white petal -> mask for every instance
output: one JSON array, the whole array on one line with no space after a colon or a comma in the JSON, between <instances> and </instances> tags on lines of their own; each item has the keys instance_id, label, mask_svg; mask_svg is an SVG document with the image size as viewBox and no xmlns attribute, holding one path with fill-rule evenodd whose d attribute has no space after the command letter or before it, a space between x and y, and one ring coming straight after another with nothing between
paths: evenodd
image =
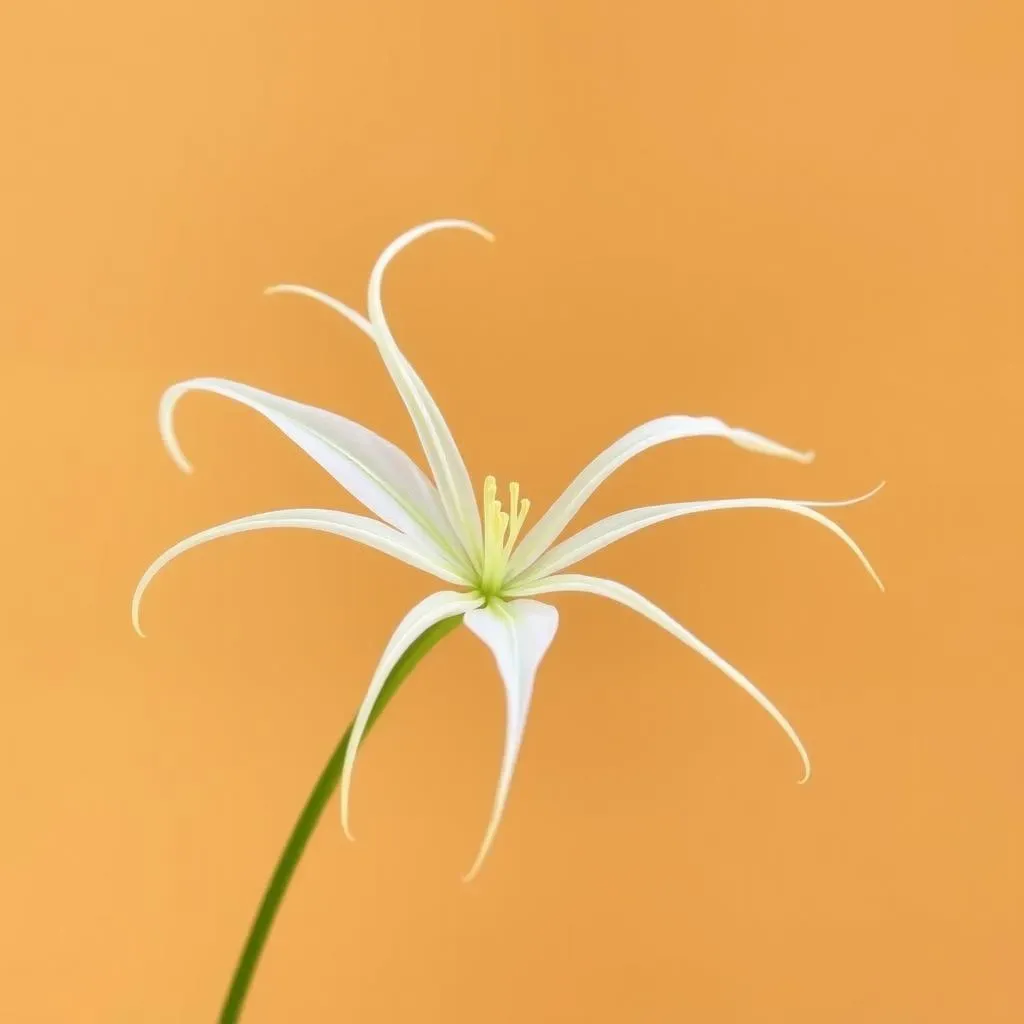
<instances>
[{"instance_id":1,"label":"white petal","mask_svg":"<svg viewBox=\"0 0 1024 1024\"><path fill-rule=\"evenodd\" d=\"M505 741L498 784L491 815L482 844L472 867L465 877L469 881L478 872L492 844L504 810L521 743L532 694L535 675L539 664L554 638L558 624L558 612L552 607L532 600L518 600L507 603L496 601L465 615L465 625L489 647L494 655L504 684L506 696L506 718Z\"/></svg>"},{"instance_id":2,"label":"white petal","mask_svg":"<svg viewBox=\"0 0 1024 1024\"><path fill-rule=\"evenodd\" d=\"M263 294L268 295L284 294L289 293L311 298L328 306L361 330L376 344L377 340L370 322L365 316L339 300L323 292L304 285L282 283L265 289Z\"/></svg>"},{"instance_id":3,"label":"white petal","mask_svg":"<svg viewBox=\"0 0 1024 1024\"><path fill-rule=\"evenodd\" d=\"M283 283L265 289L265 295L294 294L312 299L327 306L356 326L376 345L380 344L372 324L365 316L329 294L305 285ZM439 409L412 365L396 346L397 353L406 367L412 380L429 411L443 422Z\"/></svg>"},{"instance_id":4,"label":"white petal","mask_svg":"<svg viewBox=\"0 0 1024 1024\"><path fill-rule=\"evenodd\" d=\"M482 536L478 505L471 479L452 434L425 385L402 355L391 333L384 314L381 295L383 274L392 259L412 242L433 231L445 229L465 229L491 242L494 235L475 223L466 220L442 219L423 224L402 234L385 248L372 269L368 290L368 311L382 356L410 413L436 481L446 510L474 560L479 564L482 550Z\"/></svg>"},{"instance_id":5,"label":"white petal","mask_svg":"<svg viewBox=\"0 0 1024 1024\"><path fill-rule=\"evenodd\" d=\"M173 385L162 396L159 412L160 432L174 460L188 473L192 467L181 451L172 425L176 402L188 391L202 390L233 399L259 412L296 443L349 492L384 521L427 544L462 568L459 548L443 510L437 492L426 476L401 449L368 429L333 412L310 406L241 383L215 378L197 378Z\"/></svg>"},{"instance_id":6,"label":"white petal","mask_svg":"<svg viewBox=\"0 0 1024 1024\"><path fill-rule=\"evenodd\" d=\"M649 599L618 582L582 575L567 574L548 578L515 591L516 596L537 596L561 592L581 592L605 597L632 609L650 620L702 655L762 706L783 730L796 748L803 764L804 774L800 782L806 782L810 775L810 762L805 747L793 727L769 699L740 672Z\"/></svg>"},{"instance_id":7,"label":"white petal","mask_svg":"<svg viewBox=\"0 0 1024 1024\"><path fill-rule=\"evenodd\" d=\"M439 592L429 596L415 606L403 619L391 637L371 680L369 687L352 724L352 729L343 764L340 786L341 820L346 835L351 839L352 835L349 825L349 799L355 759L370 716L388 676L406 650L427 629L444 619L471 611L483 603L482 597L452 592Z\"/></svg>"},{"instance_id":8,"label":"white petal","mask_svg":"<svg viewBox=\"0 0 1024 1024\"><path fill-rule=\"evenodd\" d=\"M389 526L367 517L332 510L310 509L288 509L252 515L221 524L199 532L179 542L160 555L148 568L137 585L132 604L132 618L135 629L142 635L139 619L139 610L142 598L150 583L160 570L180 554L206 542L230 535L270 528L300 528L330 533L353 540L380 551L449 583L462 583L461 578L439 559L433 551Z\"/></svg>"},{"instance_id":9,"label":"white petal","mask_svg":"<svg viewBox=\"0 0 1024 1024\"><path fill-rule=\"evenodd\" d=\"M440 491L442 503L468 555L478 564L482 549L479 513L472 482L452 434L439 408L420 377L398 347L387 324L381 301L381 287L384 271L394 256L414 240L434 230L453 228L468 230L492 241L491 233L471 222L460 220L438 220L417 227L399 237L384 250L372 270L369 287L369 320L350 307L325 293L302 285L284 284L267 289L268 294L290 292L312 298L330 307L366 333L376 344L395 385L409 413Z\"/></svg>"},{"instance_id":10,"label":"white petal","mask_svg":"<svg viewBox=\"0 0 1024 1024\"><path fill-rule=\"evenodd\" d=\"M704 436L723 437L748 450L803 462L812 461L813 453L802 453L744 429L734 428L715 418L676 415L660 418L641 425L629 432L591 461L522 540L509 561L508 572L513 575L521 574L554 542L585 502L606 479L626 462L653 446L677 439Z\"/></svg>"},{"instance_id":11,"label":"white petal","mask_svg":"<svg viewBox=\"0 0 1024 1024\"><path fill-rule=\"evenodd\" d=\"M470 528L466 537L461 523L465 517L460 513L455 517L453 528L466 557L470 558L479 545L479 516L469 475L453 437L436 403L412 365L399 349L390 333L380 334L369 320L352 308L326 293L307 286L295 284L280 284L264 290L267 295L290 293L310 298L329 307L363 331L377 347L411 417L432 470L438 480L435 464L431 459L433 437L448 445L449 462L454 468L455 479L464 481L464 492L469 494ZM419 416L425 414L428 426L432 425L432 432L424 439Z\"/></svg>"},{"instance_id":12,"label":"white petal","mask_svg":"<svg viewBox=\"0 0 1024 1024\"><path fill-rule=\"evenodd\" d=\"M518 579L511 580L509 585L514 588L521 581L525 583L559 572L598 551L638 531L667 520L708 511L758 508L783 510L808 518L822 525L841 539L855 554L880 588L884 589L881 580L860 548L840 526L814 509L821 507L846 507L866 500L881 490L882 484L867 494L843 501L802 501L767 498L743 498L672 503L629 510L602 519L548 550Z\"/></svg>"}]
</instances>

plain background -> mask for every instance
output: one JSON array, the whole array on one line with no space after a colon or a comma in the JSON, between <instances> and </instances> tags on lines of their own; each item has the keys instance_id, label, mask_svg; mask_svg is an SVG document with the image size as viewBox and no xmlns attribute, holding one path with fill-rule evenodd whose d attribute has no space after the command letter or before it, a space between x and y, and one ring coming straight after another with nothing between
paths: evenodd
<instances>
[{"instance_id":1,"label":"plain background","mask_svg":"<svg viewBox=\"0 0 1024 1024\"><path fill-rule=\"evenodd\" d=\"M542 671L507 816L479 881L461 884L485 825L500 757L502 698L489 653L462 631L424 662L364 749L354 795L355 845L343 841L333 802L288 898L252 991L246 1022L558 1022L1004 1022L1024 1017L1018 969L1024 940L1020 471L1024 243L1022 13L1020 3L602 2L67 2L36 2L0 14L0 426L2 433L0 1020L113 1024L212 1021L262 887L302 801L358 701L385 639L430 579L331 537L280 532L225 540L179 560L150 591L142 641L129 628L129 594L149 559L184 535L227 518L281 506L354 506L312 462L252 412L206 395L182 403L179 430L197 473L182 476L160 447L154 415L161 390L182 377L220 374L340 411L410 448L415 437L370 344L326 310L297 298L262 298L265 285L297 279L360 305L374 255L402 229L437 216L470 216L497 232L496 245L454 233L424 241L393 265L385 298L397 336L444 408L477 480L492 472L544 506L593 454L640 421L671 412L710 413L819 454L811 468L758 457L717 441L684 442L649 453L621 471L587 506L581 523L637 503L750 494L840 499L889 481L879 498L840 514L889 584L883 595L826 531L775 512L726 513L667 524L597 556L588 567L641 588L753 677L797 724L816 764L808 787L781 732L720 674L647 622L596 598L558 598L564 624Z\"/></svg>"}]
</instances>

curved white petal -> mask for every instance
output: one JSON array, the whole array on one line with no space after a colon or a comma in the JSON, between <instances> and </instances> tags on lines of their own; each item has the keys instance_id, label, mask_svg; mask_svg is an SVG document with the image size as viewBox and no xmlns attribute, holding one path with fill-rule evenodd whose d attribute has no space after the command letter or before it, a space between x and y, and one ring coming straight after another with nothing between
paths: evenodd
<instances>
[{"instance_id":1,"label":"curved white petal","mask_svg":"<svg viewBox=\"0 0 1024 1024\"><path fill-rule=\"evenodd\" d=\"M369 687L352 724L351 733L344 760L340 783L340 800L342 827L351 840L352 834L349 825L349 800L355 759L373 709L388 676L406 650L427 629L444 619L471 611L483 603L482 597L447 591L432 594L417 604L402 620L390 639L371 680Z\"/></svg>"},{"instance_id":2,"label":"curved white petal","mask_svg":"<svg viewBox=\"0 0 1024 1024\"><path fill-rule=\"evenodd\" d=\"M438 486L444 506L473 558L478 565L482 554L482 536L478 504L471 479L452 434L425 385L402 355L386 321L382 304L381 289L384 272L394 257L415 240L436 230L451 229L467 230L493 242L493 234L473 222L455 219L441 219L423 224L404 233L386 247L372 269L368 289L368 311L382 356L409 411Z\"/></svg>"},{"instance_id":3,"label":"curved white petal","mask_svg":"<svg viewBox=\"0 0 1024 1024\"><path fill-rule=\"evenodd\" d=\"M238 401L263 415L298 445L350 493L387 523L420 540L460 568L464 568L459 548L436 491L427 477L401 449L368 429L337 414L236 382L217 378L198 378L174 384L162 396L159 411L160 432L172 457L183 471L191 472L191 465L183 454L172 426L176 404L188 391L205 391Z\"/></svg>"},{"instance_id":4,"label":"curved white petal","mask_svg":"<svg viewBox=\"0 0 1024 1024\"><path fill-rule=\"evenodd\" d=\"M475 860L464 880L469 881L477 874L492 844L504 810L522 739L532 695L535 675L540 662L554 638L558 624L558 613L555 608L532 600L516 600L509 602L496 601L466 614L464 624L492 650L504 685L506 697L506 717L505 740L498 783L490 819L482 843Z\"/></svg>"},{"instance_id":5,"label":"curved white petal","mask_svg":"<svg viewBox=\"0 0 1024 1024\"><path fill-rule=\"evenodd\" d=\"M377 345L377 340L371 323L365 316L346 304L322 291L303 285L288 283L281 283L264 289L264 294L270 296L280 294L294 294L310 298L327 306L335 311L361 330Z\"/></svg>"},{"instance_id":6,"label":"curved white petal","mask_svg":"<svg viewBox=\"0 0 1024 1024\"><path fill-rule=\"evenodd\" d=\"M434 230L453 228L468 230L492 241L492 233L469 221L449 219L430 222L406 232L388 246L378 259L371 273L369 288L369 319L326 293L303 285L280 284L266 290L266 294L293 293L308 297L327 305L366 333L377 346L393 381L408 411L439 489L442 503L469 557L479 565L482 549L481 529L476 497L469 474L449 427L425 384L399 348L387 324L381 301L381 288L384 271L394 256L413 241Z\"/></svg>"},{"instance_id":7,"label":"curved white petal","mask_svg":"<svg viewBox=\"0 0 1024 1024\"><path fill-rule=\"evenodd\" d=\"M884 590L882 582L862 550L840 526L815 510L821 507L845 507L867 500L881 489L881 484L868 493L855 498L839 501L802 501L767 498L742 498L671 503L628 510L602 519L548 550L518 579L511 580L509 585L515 588L520 581L527 583L560 572L596 552L638 531L664 521L697 513L730 509L776 509L802 516L820 524L840 538L854 553L879 587Z\"/></svg>"},{"instance_id":8,"label":"curved white petal","mask_svg":"<svg viewBox=\"0 0 1024 1024\"><path fill-rule=\"evenodd\" d=\"M664 611L644 596L616 581L575 574L567 574L547 578L534 584L514 590L514 596L537 596L561 592L580 592L605 597L632 609L661 627L708 660L755 700L779 725L796 748L803 764L804 774L800 782L806 782L810 775L810 761L805 748L794 728L769 699L739 671Z\"/></svg>"},{"instance_id":9,"label":"curved white petal","mask_svg":"<svg viewBox=\"0 0 1024 1024\"><path fill-rule=\"evenodd\" d=\"M460 584L463 580L430 550L391 527L370 518L333 510L313 509L286 509L247 516L203 530L180 541L160 555L147 569L137 585L132 602L132 621L137 632L143 636L139 621L139 611L143 595L157 573L180 554L209 541L236 534L274 528L297 528L325 532L353 540L380 551L447 582Z\"/></svg>"},{"instance_id":10,"label":"curved white petal","mask_svg":"<svg viewBox=\"0 0 1024 1024\"><path fill-rule=\"evenodd\" d=\"M265 289L264 295L293 294L313 299L338 313L362 331L375 345L379 345L378 338L370 321L357 311L329 294L305 285L282 283ZM439 409L412 365L399 349L398 356L404 364L412 380L432 416L444 423Z\"/></svg>"},{"instance_id":11,"label":"curved white petal","mask_svg":"<svg viewBox=\"0 0 1024 1024\"><path fill-rule=\"evenodd\" d=\"M430 460L430 451L417 425L416 410L410 403L403 388L409 385L419 398L419 408L424 410L435 436L450 443L451 464L455 467L456 478L465 480L464 489L471 499L471 527L466 538L462 536L461 515L452 527L467 558L471 558L477 542L473 538L479 534L478 512L472 492L471 481L460 452L437 404L414 368L398 347L390 335L390 352L395 364L385 357L380 338L372 323L351 307L326 293L304 285L285 283L266 288L265 295L294 294L310 298L327 306L363 331L377 347L412 419L433 472L434 467ZM399 363L404 369L404 377L398 370Z\"/></svg>"},{"instance_id":12,"label":"curved white petal","mask_svg":"<svg viewBox=\"0 0 1024 1024\"><path fill-rule=\"evenodd\" d=\"M738 446L752 451L807 463L813 459L813 453L802 453L744 429L734 428L715 418L677 415L664 417L643 424L629 432L591 461L577 476L560 497L525 536L511 556L508 568L509 574L518 575L528 568L557 538L586 501L607 478L625 463L649 448L672 440L701 436L713 436L726 438Z\"/></svg>"}]
</instances>

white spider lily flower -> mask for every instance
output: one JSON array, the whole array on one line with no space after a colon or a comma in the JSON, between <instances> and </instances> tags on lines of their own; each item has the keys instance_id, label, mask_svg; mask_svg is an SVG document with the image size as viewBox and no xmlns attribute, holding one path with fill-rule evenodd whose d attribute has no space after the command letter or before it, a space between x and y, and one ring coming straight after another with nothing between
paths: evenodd
<instances>
[{"instance_id":1,"label":"white spider lily flower","mask_svg":"<svg viewBox=\"0 0 1024 1024\"><path fill-rule=\"evenodd\" d=\"M174 385L162 396L159 425L170 454L186 472L191 469L176 440L171 420L178 399L190 390L208 391L235 400L259 412L296 443L378 518L320 509L289 509L248 516L203 531L174 545L150 566L137 586L131 612L138 631L141 596L157 572L179 554L206 541L236 533L279 527L304 528L336 534L375 548L460 589L432 593L408 613L391 636L354 720L341 777L341 818L349 837L349 798L356 755L381 688L405 651L432 625L460 614L467 628L492 651L506 694L505 738L497 788L485 835L467 879L477 873L492 843L505 806L529 710L536 672L557 631L558 612L537 597L572 591L602 596L637 611L703 656L757 701L790 738L802 761L804 782L810 775L810 760L798 734L777 707L743 674L650 600L618 582L563 572L596 551L648 526L677 517L729 509L776 509L796 514L825 526L854 552L880 587L881 582L855 541L817 509L855 504L878 491L846 501L820 502L765 498L744 498L676 503L633 509L607 517L561 542L555 543L592 493L623 464L649 448L673 440L703 436L723 438L747 450L808 463L814 457L709 416L672 415L653 420L627 433L588 464L547 512L521 537L530 507L516 482L510 484L507 510L502 504L494 476L485 478L479 508L467 469L447 424L424 383L397 346L383 313L381 288L384 271L396 254L417 238L439 229L458 227L492 239L486 230L466 220L438 220L417 227L392 242L377 260L369 280L368 317L320 291L290 283L268 289L268 293L292 292L321 301L355 325L375 344L413 422L434 480L429 479L404 452L368 429L341 416L228 380L201 377Z\"/></svg>"}]
</instances>

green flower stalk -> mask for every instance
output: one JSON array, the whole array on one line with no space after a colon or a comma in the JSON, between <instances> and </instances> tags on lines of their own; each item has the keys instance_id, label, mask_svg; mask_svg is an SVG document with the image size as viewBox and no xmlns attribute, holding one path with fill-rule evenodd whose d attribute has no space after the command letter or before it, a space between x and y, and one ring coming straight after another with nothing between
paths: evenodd
<instances>
[{"instance_id":1,"label":"green flower stalk","mask_svg":"<svg viewBox=\"0 0 1024 1024\"><path fill-rule=\"evenodd\" d=\"M385 317L381 298L383 274L394 257L414 240L439 229L462 229L492 241L490 232L466 220L438 220L414 228L393 241L379 257L369 277L367 317L327 294L305 286L284 283L267 290L269 294L292 293L322 302L356 327L374 344L413 422L431 475L427 476L404 451L365 427L339 415L234 381L206 377L179 382L164 393L159 410L159 428L170 454L185 472L192 471L173 431L173 413L180 398L189 391L207 391L236 401L260 413L308 454L377 518L326 509L300 508L259 513L214 526L177 543L153 562L138 584L132 606L133 623L140 634L139 609L143 594L159 570L180 554L210 540L242 532L285 527L318 530L356 541L415 567L453 587L430 594L411 609L390 638L351 725L314 792L273 879L235 980L243 995L262 944L275 909L330 790L340 782L341 821L350 838L350 794L355 760L363 737L396 684L412 666L410 658L439 627L461 622L492 651L506 695L504 751L489 821L466 880L477 875L493 843L507 801L530 706L536 672L558 629L558 611L538 598L570 591L607 598L644 616L711 662L769 713L794 746L803 766L801 783L810 776L810 761L803 743L785 716L747 677L650 600L620 582L565 571L597 551L651 525L695 514L733 509L775 509L801 516L829 529L851 549L880 587L881 582L857 544L819 508L849 506L873 496L879 489L846 501L807 501L765 497L677 502L631 509L600 520L563 540L559 539L590 496L623 464L650 448L676 439L719 437L749 451L809 463L813 456L710 416L668 415L639 425L604 450L581 471L554 504L524 533L530 507L515 481L508 486L508 509L503 507L495 477L484 478L481 503L454 437L424 382L397 345ZM229 1002L221 1022L234 1020Z\"/></svg>"},{"instance_id":2,"label":"green flower stalk","mask_svg":"<svg viewBox=\"0 0 1024 1024\"><path fill-rule=\"evenodd\" d=\"M221 1024L231 1024L238 1019L247 993L278 909L307 844L339 780L352 730L350 726L343 735L322 772L303 809L279 860L252 925L246 944L240 957L219 1018ZM420 660L436 643L460 624L461 618L456 616L437 623L421 635L405 652L390 674L367 722L366 731L370 729L400 685Z\"/></svg>"}]
</instances>

